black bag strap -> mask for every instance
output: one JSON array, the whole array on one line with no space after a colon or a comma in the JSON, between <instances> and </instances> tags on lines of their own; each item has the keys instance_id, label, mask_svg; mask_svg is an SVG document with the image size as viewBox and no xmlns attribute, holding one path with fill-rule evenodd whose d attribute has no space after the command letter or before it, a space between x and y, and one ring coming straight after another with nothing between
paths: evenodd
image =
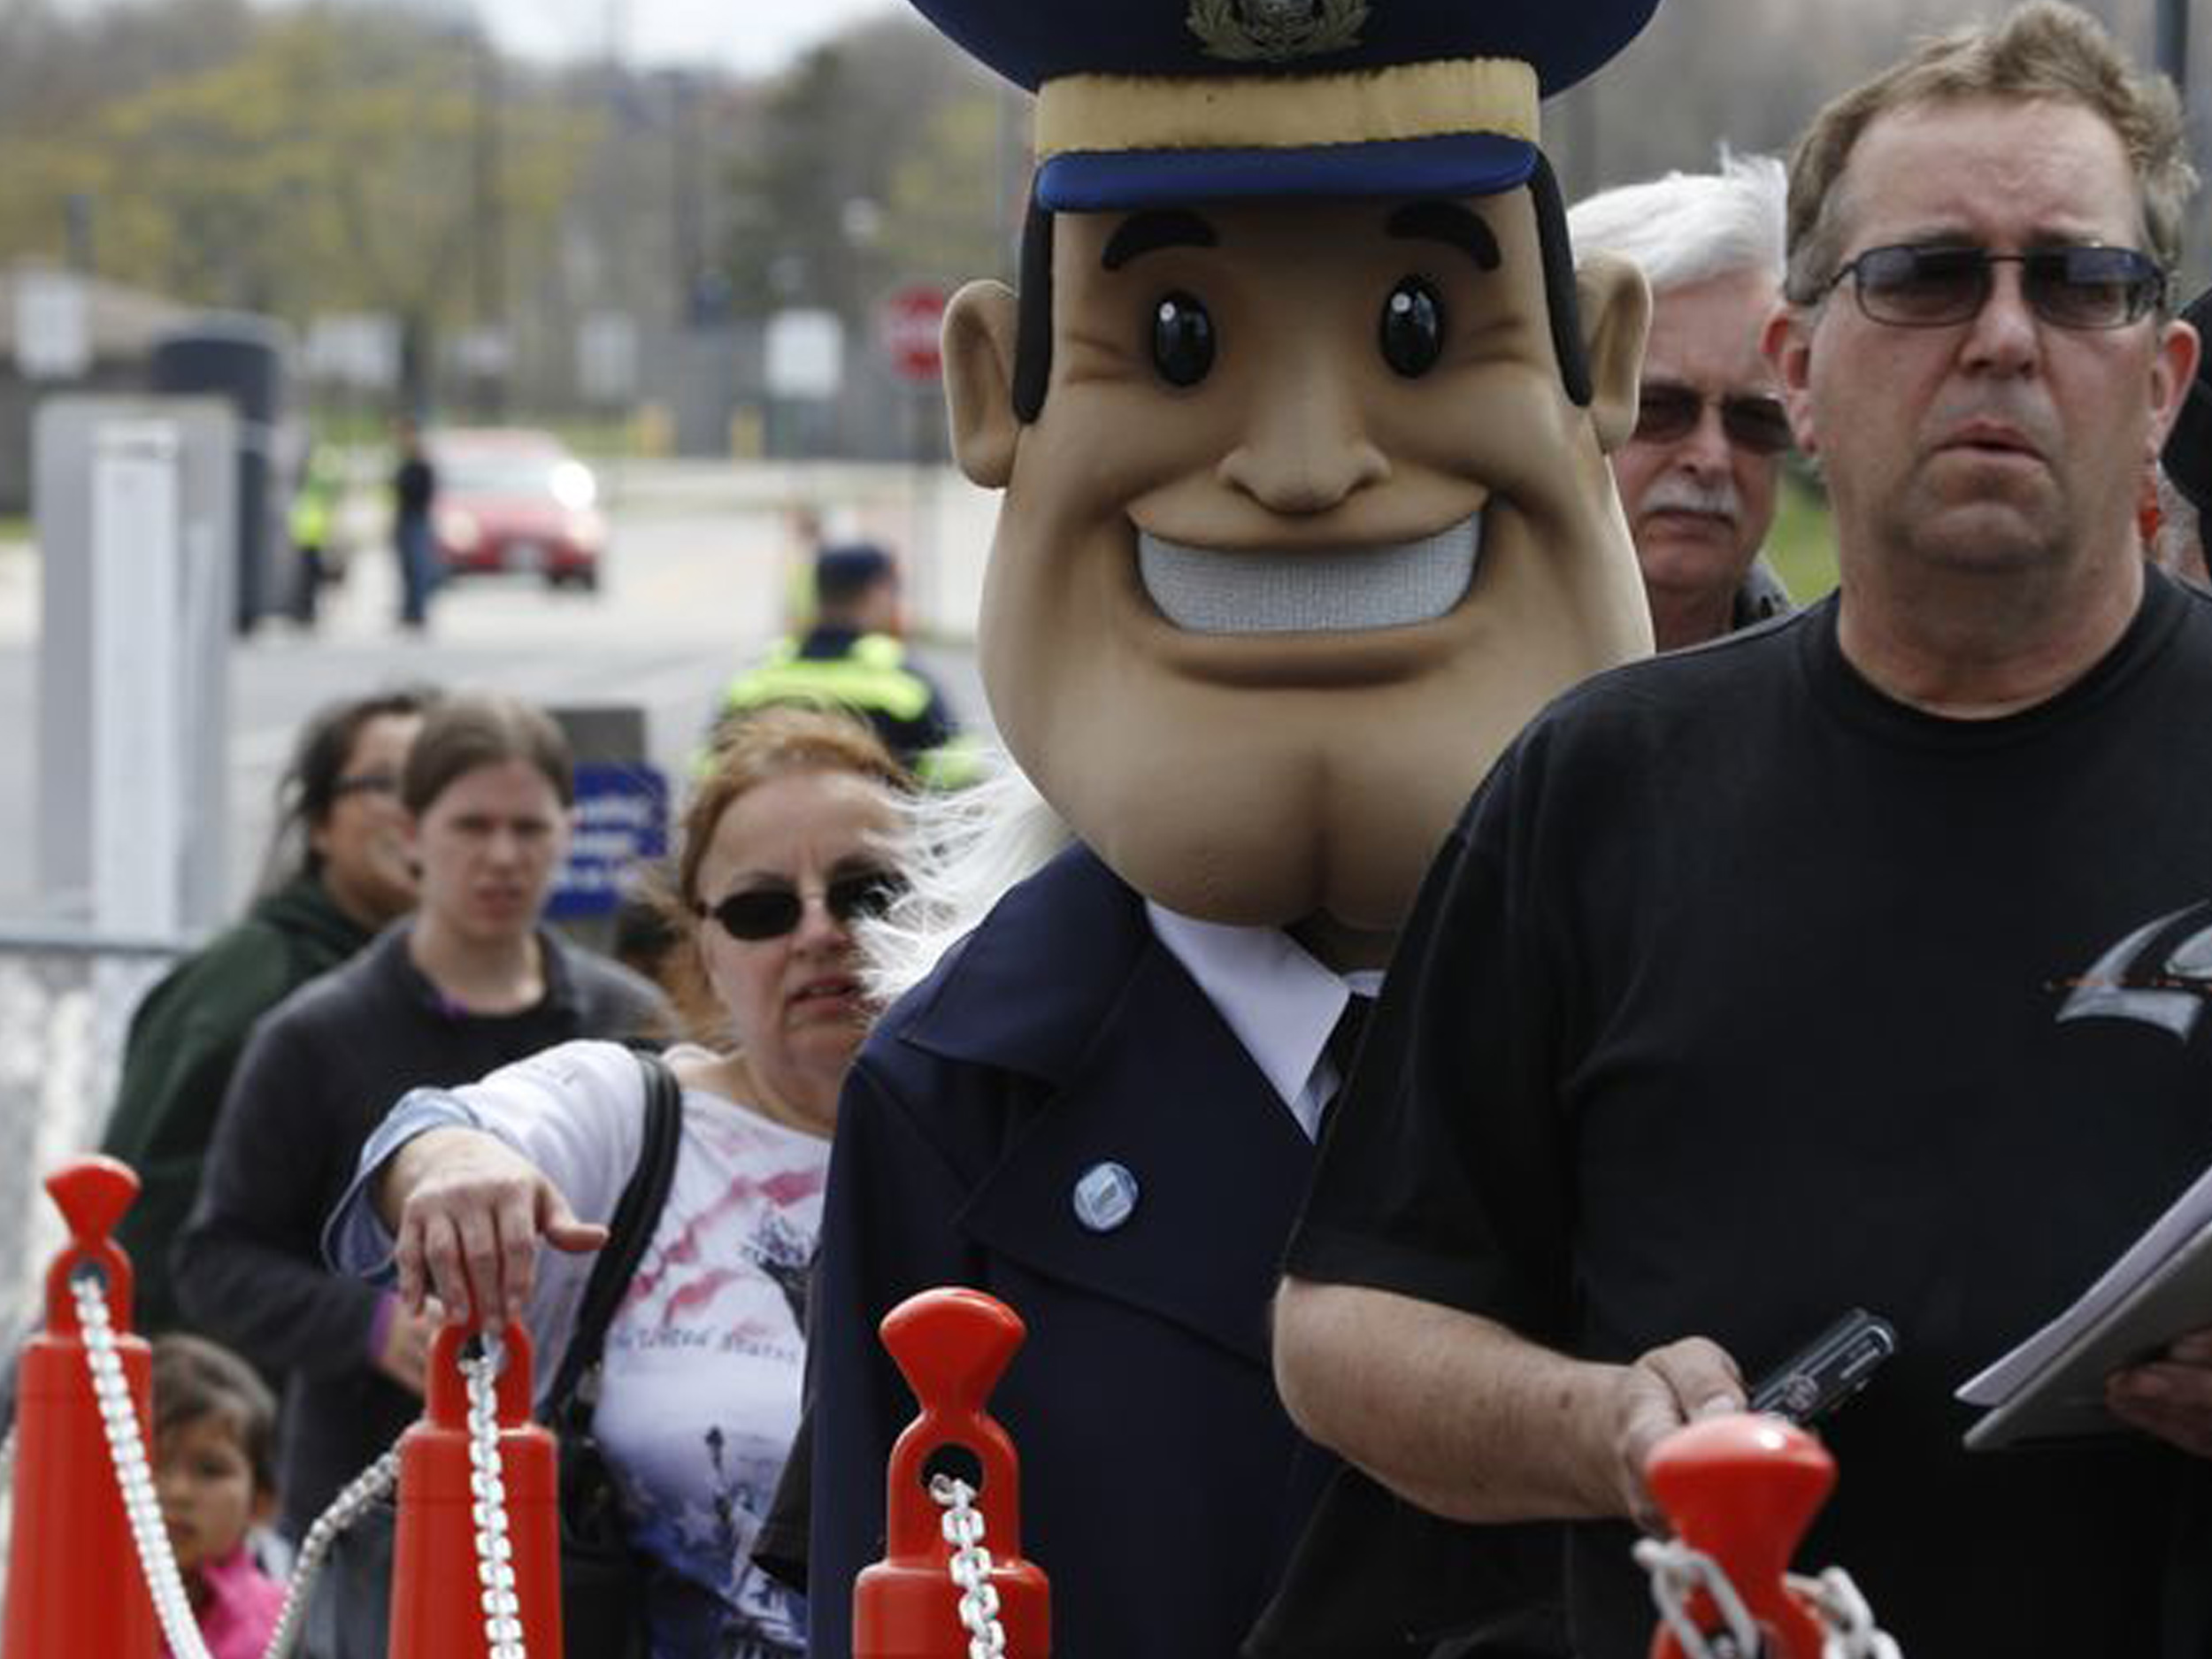
<instances>
[{"instance_id":1,"label":"black bag strap","mask_svg":"<svg viewBox=\"0 0 2212 1659\"><path fill-rule=\"evenodd\" d=\"M637 1056L645 1081L642 1145L610 1225L610 1239L601 1250L580 1304L574 1331L542 1416L558 1429L567 1423L585 1379L598 1370L609 1326L656 1228L672 1181L682 1120L681 1087L661 1057L640 1049ZM594 1401L580 1402L587 1423Z\"/></svg>"}]
</instances>

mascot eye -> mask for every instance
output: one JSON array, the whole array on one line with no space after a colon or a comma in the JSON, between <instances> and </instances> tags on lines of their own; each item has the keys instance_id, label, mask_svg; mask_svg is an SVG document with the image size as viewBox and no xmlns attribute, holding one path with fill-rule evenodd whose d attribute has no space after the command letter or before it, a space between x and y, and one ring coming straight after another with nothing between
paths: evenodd
<instances>
[{"instance_id":1,"label":"mascot eye","mask_svg":"<svg viewBox=\"0 0 2212 1659\"><path fill-rule=\"evenodd\" d=\"M1156 303L1152 313L1151 349L1154 365L1164 380L1178 388L1188 388L1203 380L1212 367L1216 352L1216 338L1212 319L1203 305L1195 298L1180 291L1170 293Z\"/></svg>"},{"instance_id":2,"label":"mascot eye","mask_svg":"<svg viewBox=\"0 0 2212 1659\"><path fill-rule=\"evenodd\" d=\"M1402 278L1386 299L1379 326L1379 344L1382 357L1393 371L1405 378L1417 378L1431 370L1441 356L1445 334L1445 319L1441 302L1432 288L1418 277Z\"/></svg>"}]
</instances>

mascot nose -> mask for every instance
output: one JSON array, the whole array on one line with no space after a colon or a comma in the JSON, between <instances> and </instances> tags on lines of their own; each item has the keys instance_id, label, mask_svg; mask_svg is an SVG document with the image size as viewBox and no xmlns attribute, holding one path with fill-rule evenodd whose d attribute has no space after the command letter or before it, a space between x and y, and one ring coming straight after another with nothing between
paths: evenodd
<instances>
[{"instance_id":1,"label":"mascot nose","mask_svg":"<svg viewBox=\"0 0 2212 1659\"><path fill-rule=\"evenodd\" d=\"M1339 370L1309 353L1286 352L1279 372L1262 378L1247 409L1243 440L1223 458L1217 471L1221 481L1275 512L1303 515L1325 511L1389 475L1389 461L1369 436L1359 398Z\"/></svg>"}]
</instances>

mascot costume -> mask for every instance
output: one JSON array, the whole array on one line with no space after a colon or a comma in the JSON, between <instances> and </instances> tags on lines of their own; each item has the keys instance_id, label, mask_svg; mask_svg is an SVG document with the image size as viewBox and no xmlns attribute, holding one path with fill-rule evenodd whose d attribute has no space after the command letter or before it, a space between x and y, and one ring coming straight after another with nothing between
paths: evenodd
<instances>
[{"instance_id":1,"label":"mascot costume","mask_svg":"<svg viewBox=\"0 0 2212 1659\"><path fill-rule=\"evenodd\" d=\"M1575 272L1555 181L1536 143L1539 99L1594 70L1640 30L1657 0L916 0L942 33L1035 96L1037 157L1018 295L987 282L958 294L944 326L953 449L971 480L1004 491L979 626L984 684L1008 749L1076 839L1003 900L879 1025L844 1092L812 1309L811 1652L844 1659L854 1578L882 1548L885 1457L914 1404L875 1335L882 1314L919 1288L970 1284L1011 1303L1030 1331L994 1402L1022 1454L1025 1552L1052 1577L1056 1651L1065 1659L1227 1659L1266 1605L1335 1465L1297 1435L1275 1399L1265 1348L1268 1304L1326 1107L1349 1061L1333 1036L1379 975L1428 860L1493 757L1542 703L1581 677L1650 649L1644 597L1604 458L1632 430L1648 298L1632 269L1600 260Z\"/></svg>"}]
</instances>

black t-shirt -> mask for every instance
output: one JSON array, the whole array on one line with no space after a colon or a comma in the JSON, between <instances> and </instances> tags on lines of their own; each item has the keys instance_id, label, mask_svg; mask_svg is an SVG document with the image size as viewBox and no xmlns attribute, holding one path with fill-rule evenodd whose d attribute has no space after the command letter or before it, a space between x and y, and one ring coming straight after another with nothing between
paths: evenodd
<instances>
[{"instance_id":1,"label":"black t-shirt","mask_svg":"<svg viewBox=\"0 0 2212 1659\"><path fill-rule=\"evenodd\" d=\"M1841 1479L1798 1564L1849 1570L1907 1652L1925 1655L2205 1653L2212 1617L2212 1546L2203 1532L2208 1465L2134 1436L2058 1449L1967 1455L1955 1387L2060 1310L2212 1159L2212 761L2200 724L2212 703L2212 604L2155 576L2129 633L2086 677L2039 708L1989 722L1942 720L1883 697L1842 659L1832 601L1783 624L1605 675L1563 697L1521 737L1471 803L1425 886L1287 1263L1299 1278L1371 1285L1485 1314L1569 1352L1617 1362L1689 1333L1715 1338L1755 1377L1855 1304L1894 1321L1902 1351L1824 1430ZM1571 1528L1570 1599L1586 1659L1643 1655L1652 1612L1624 1525ZM2084 996L2084 981L2114 979L2144 997Z\"/></svg>"}]
</instances>

